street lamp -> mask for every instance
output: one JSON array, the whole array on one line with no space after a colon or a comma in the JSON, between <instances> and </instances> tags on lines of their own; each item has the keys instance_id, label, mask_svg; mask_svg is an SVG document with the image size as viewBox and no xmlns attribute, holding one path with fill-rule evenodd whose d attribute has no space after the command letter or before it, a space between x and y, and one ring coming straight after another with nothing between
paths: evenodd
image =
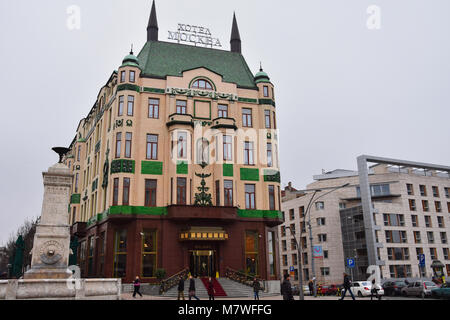
<instances>
[{"instance_id":1,"label":"street lamp","mask_svg":"<svg viewBox=\"0 0 450 320\"><path fill-rule=\"evenodd\" d=\"M308 220L308 224L310 240L311 262L313 281L313 287L314 297L317 297L316 279L315 270L315 265L313 249L313 239L312 232L311 217L310 210L313 200L317 201L319 199L341 188L347 187L351 183L346 183L345 185L339 186L324 194L320 196L315 199L314 198L317 192L321 192L323 190L319 189L315 189L313 194L309 202L305 212L305 219L309 212Z\"/></svg>"},{"instance_id":2,"label":"street lamp","mask_svg":"<svg viewBox=\"0 0 450 320\"><path fill-rule=\"evenodd\" d=\"M299 300L304 300L303 285L302 267L301 262L301 248L298 243L296 238L295 231L289 227L285 227L285 229L289 229L293 237L297 250L298 269L299 283Z\"/></svg>"}]
</instances>

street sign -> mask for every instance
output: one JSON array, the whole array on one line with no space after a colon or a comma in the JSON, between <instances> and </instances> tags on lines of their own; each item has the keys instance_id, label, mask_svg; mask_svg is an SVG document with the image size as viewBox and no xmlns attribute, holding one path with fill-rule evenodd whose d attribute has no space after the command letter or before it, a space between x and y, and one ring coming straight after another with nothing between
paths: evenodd
<instances>
[{"instance_id":1,"label":"street sign","mask_svg":"<svg viewBox=\"0 0 450 320\"><path fill-rule=\"evenodd\" d=\"M423 254L419 254L419 267L425 267L425 255Z\"/></svg>"},{"instance_id":2,"label":"street sign","mask_svg":"<svg viewBox=\"0 0 450 320\"><path fill-rule=\"evenodd\" d=\"M323 250L322 246L313 246L313 258L323 258Z\"/></svg>"},{"instance_id":3,"label":"street sign","mask_svg":"<svg viewBox=\"0 0 450 320\"><path fill-rule=\"evenodd\" d=\"M347 258L347 267L352 268L356 267L355 266L355 259L353 258Z\"/></svg>"},{"instance_id":4,"label":"street sign","mask_svg":"<svg viewBox=\"0 0 450 320\"><path fill-rule=\"evenodd\" d=\"M294 270L294 266L290 266L290 270L289 268L290 272L294 272L295 268Z\"/></svg>"}]
</instances>

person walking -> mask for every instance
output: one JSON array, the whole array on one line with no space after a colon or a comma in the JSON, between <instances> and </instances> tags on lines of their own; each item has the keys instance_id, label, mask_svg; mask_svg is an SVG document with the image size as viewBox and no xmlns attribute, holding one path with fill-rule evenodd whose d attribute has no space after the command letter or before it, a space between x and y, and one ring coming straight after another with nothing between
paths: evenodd
<instances>
[{"instance_id":1,"label":"person walking","mask_svg":"<svg viewBox=\"0 0 450 320\"><path fill-rule=\"evenodd\" d=\"M209 298L209 300L215 300L214 297L215 290L214 289L214 285L211 277L209 277L209 280L207 284L207 291Z\"/></svg>"},{"instance_id":2,"label":"person walking","mask_svg":"<svg viewBox=\"0 0 450 320\"><path fill-rule=\"evenodd\" d=\"M195 286L195 281L191 274L190 276L189 293L189 300L191 300L193 296L196 300L200 300L195 294L196 289Z\"/></svg>"},{"instance_id":3,"label":"person walking","mask_svg":"<svg viewBox=\"0 0 450 320\"><path fill-rule=\"evenodd\" d=\"M344 290L340 299L341 300L343 300L347 292L348 291L349 291L351 296L354 301L355 299L355 298L351 290L351 281L349 275L343 272L344 280L343 286Z\"/></svg>"},{"instance_id":4,"label":"person walking","mask_svg":"<svg viewBox=\"0 0 450 320\"><path fill-rule=\"evenodd\" d=\"M259 300L259 292L261 289L260 282L256 279L258 278L254 278L252 286L253 287L254 295L254 300Z\"/></svg>"},{"instance_id":5,"label":"person walking","mask_svg":"<svg viewBox=\"0 0 450 320\"><path fill-rule=\"evenodd\" d=\"M315 295L314 294L314 285L312 280L310 280L308 284L310 295L311 296Z\"/></svg>"},{"instance_id":6,"label":"person walking","mask_svg":"<svg viewBox=\"0 0 450 320\"><path fill-rule=\"evenodd\" d=\"M375 279L372 280L371 295L371 302L373 299L373 295L375 294L377 299L380 300L381 300L381 295L378 294L378 292L380 289L379 285L377 283L376 285Z\"/></svg>"},{"instance_id":7,"label":"person walking","mask_svg":"<svg viewBox=\"0 0 450 320\"><path fill-rule=\"evenodd\" d=\"M140 287L141 283L139 277L140 276L136 276L136 278L134 282L134 287L133 298L137 297L136 296L136 294L139 294L142 298L142 294L140 292Z\"/></svg>"},{"instance_id":8,"label":"person walking","mask_svg":"<svg viewBox=\"0 0 450 320\"><path fill-rule=\"evenodd\" d=\"M290 278L288 274L285 274L284 276L284 280L281 286L281 295L283 296L283 300L294 300L292 292L292 286L291 288Z\"/></svg>"},{"instance_id":9,"label":"person walking","mask_svg":"<svg viewBox=\"0 0 450 320\"><path fill-rule=\"evenodd\" d=\"M178 295L177 300L181 300L180 298L181 296L182 300L185 300L184 291L184 277L182 276L179 277L178 290Z\"/></svg>"}]
</instances>

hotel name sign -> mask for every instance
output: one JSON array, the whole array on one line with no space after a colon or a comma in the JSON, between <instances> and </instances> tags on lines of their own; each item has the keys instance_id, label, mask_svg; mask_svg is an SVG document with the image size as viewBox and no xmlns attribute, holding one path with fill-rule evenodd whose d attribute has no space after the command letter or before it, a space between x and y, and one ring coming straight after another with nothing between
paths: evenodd
<instances>
[{"instance_id":1,"label":"hotel name sign","mask_svg":"<svg viewBox=\"0 0 450 320\"><path fill-rule=\"evenodd\" d=\"M206 47L222 47L219 38L213 38L209 28L198 26L186 24L178 24L178 30L175 32L169 31L168 39L177 41L178 43L182 42L189 43L197 45L202 45Z\"/></svg>"}]
</instances>

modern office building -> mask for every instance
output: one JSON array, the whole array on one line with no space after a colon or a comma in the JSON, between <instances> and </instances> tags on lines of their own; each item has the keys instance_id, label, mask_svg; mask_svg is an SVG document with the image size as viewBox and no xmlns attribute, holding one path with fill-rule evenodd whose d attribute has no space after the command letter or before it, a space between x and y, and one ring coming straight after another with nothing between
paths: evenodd
<instances>
[{"instance_id":1,"label":"modern office building","mask_svg":"<svg viewBox=\"0 0 450 320\"><path fill-rule=\"evenodd\" d=\"M290 186L282 190L286 200L281 204L285 223L279 226L281 274L289 272L289 267L294 266L296 278L298 277L297 251L290 230L285 227L294 228L302 248L302 268L304 281L312 278L310 240L308 222L311 221L312 245L322 247L323 253L320 258L314 258L316 279L322 283L342 283L342 273L346 272L353 275L355 280L366 280L368 276L366 272L369 265L379 265L382 278L413 278L421 276L419 265L419 254L425 254L426 265L422 274L430 278L433 274L432 266L441 263L444 267L444 273L450 276L450 265L448 236L450 231L450 167L375 157L361 156L358 160L359 170L355 171L338 169L314 176L315 181L307 186L305 191L297 191ZM347 268L346 263L347 258L355 258L355 268ZM319 189L311 203L310 210L306 213L313 191ZM364 173L363 163L374 162ZM370 192L362 192L361 185L366 185ZM369 209L364 209L365 203L370 203ZM370 240L373 231L375 242Z\"/></svg>"},{"instance_id":2,"label":"modern office building","mask_svg":"<svg viewBox=\"0 0 450 320\"><path fill-rule=\"evenodd\" d=\"M74 181L70 207L72 234L79 239L77 259L84 277L118 277L129 283L138 275L146 282L156 281L157 269L163 269L170 276L187 269L196 276L224 276L228 270L254 274L265 280L277 280L279 275L276 226L281 223L280 183L274 87L268 75L261 69L254 77L241 52L241 41L236 18L234 17L229 51L190 45L160 41L154 2L147 29L147 41L137 56L130 52L100 90L94 105L85 118L81 120L65 162L73 171Z\"/></svg>"}]
</instances>

